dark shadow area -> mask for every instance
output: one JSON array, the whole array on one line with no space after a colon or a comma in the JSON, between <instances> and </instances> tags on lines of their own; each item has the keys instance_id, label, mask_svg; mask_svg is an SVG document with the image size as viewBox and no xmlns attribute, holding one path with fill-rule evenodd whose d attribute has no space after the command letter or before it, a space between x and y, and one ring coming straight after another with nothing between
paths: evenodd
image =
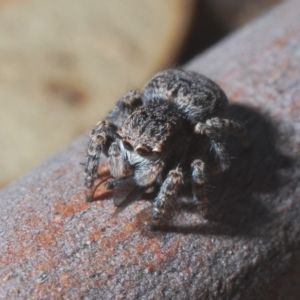
<instances>
[{"instance_id":1,"label":"dark shadow area","mask_svg":"<svg viewBox=\"0 0 300 300\"><path fill-rule=\"evenodd\" d=\"M270 221L270 215L267 207L263 201L272 201L278 194L279 189L287 183L281 179L278 171L283 168L289 168L294 160L280 153L277 147L277 130L266 118L256 111L245 106L239 105L230 105L228 113L228 118L246 125L251 145L247 150L243 149L241 142L238 137L229 137L227 143L227 147L232 158L232 165L228 170L214 178L208 183L207 189L209 200L209 212L208 217L209 223L201 224L194 226L177 226L175 222L175 218L171 225L156 229L161 231L203 234L224 234L233 235L242 234L251 235L255 229ZM187 211L194 214L196 209L193 204L186 203L181 205L178 212Z\"/></svg>"},{"instance_id":2,"label":"dark shadow area","mask_svg":"<svg viewBox=\"0 0 300 300\"><path fill-rule=\"evenodd\" d=\"M191 21L190 30L185 40L184 46L176 62L176 65L182 65L186 63L209 47L214 44L229 33L229 30L218 20L213 11L211 6L206 1L200 0L195 0L195 10L192 22Z\"/></svg>"},{"instance_id":3,"label":"dark shadow area","mask_svg":"<svg viewBox=\"0 0 300 300\"><path fill-rule=\"evenodd\" d=\"M268 10L278 3L282 2L282 0L257 0L253 1L247 0L240 1L236 0L226 1L195 0L194 14L191 22L189 31L180 54L176 62L177 67L178 66L182 65L195 58L194 57L207 49L232 32Z\"/></svg>"}]
</instances>

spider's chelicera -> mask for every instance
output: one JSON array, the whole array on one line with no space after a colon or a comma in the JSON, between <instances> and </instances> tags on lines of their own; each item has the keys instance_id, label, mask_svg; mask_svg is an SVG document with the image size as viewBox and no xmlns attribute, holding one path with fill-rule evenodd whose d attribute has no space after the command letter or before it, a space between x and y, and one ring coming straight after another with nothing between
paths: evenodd
<instances>
[{"instance_id":1,"label":"spider's chelicera","mask_svg":"<svg viewBox=\"0 0 300 300\"><path fill-rule=\"evenodd\" d=\"M145 191L154 190L156 194L153 204L151 221L156 224L166 220L173 202L177 199L184 186L189 186L193 201L205 216L207 209L207 198L205 190L205 185L209 177L227 169L230 165L230 159L225 147L225 133L231 133L239 135L243 138L244 145L248 143L244 126L236 122L222 118L228 104L227 97L218 85L206 77L194 72L174 69L159 72L148 81L141 92L133 89L119 99L115 106L108 114L105 120L98 122L91 134L87 150L85 173L86 201L92 201L95 187L95 181L98 176L97 171L101 153L108 157L110 171L115 180L107 183L108 188L114 189L114 201L116 205L121 207L141 197Z\"/></svg>"}]
</instances>

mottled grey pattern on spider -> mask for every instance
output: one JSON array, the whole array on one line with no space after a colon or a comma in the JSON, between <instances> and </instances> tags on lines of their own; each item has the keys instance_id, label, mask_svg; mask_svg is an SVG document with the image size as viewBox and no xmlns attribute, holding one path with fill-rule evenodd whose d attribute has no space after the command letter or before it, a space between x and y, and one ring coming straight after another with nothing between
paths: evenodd
<instances>
[{"instance_id":1,"label":"mottled grey pattern on spider","mask_svg":"<svg viewBox=\"0 0 300 300\"><path fill-rule=\"evenodd\" d=\"M227 169L230 165L230 159L225 147L225 136L227 132L242 136L244 145L247 146L246 129L240 124L223 118L228 102L226 95L218 85L204 76L194 72L177 69L171 69L157 73L146 83L142 91L131 90L118 100L115 106L108 114L105 120L98 122L92 131L87 149L85 173L86 201L93 201L94 188L101 152L108 157L110 171L115 180L107 183L108 188L114 189L114 201L117 206L122 207L141 197L144 192L149 190L156 191L156 195L153 205L151 220L153 224L159 224L166 221L170 215L170 206L178 197L184 186L189 186L193 201L205 216L207 209L207 198L205 190L205 185L209 177Z\"/></svg>"}]
</instances>

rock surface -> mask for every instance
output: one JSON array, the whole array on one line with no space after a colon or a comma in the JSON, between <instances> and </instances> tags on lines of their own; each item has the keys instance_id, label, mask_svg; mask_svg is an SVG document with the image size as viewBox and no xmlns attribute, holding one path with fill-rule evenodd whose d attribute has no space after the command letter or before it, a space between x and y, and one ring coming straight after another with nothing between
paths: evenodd
<instances>
[{"instance_id":1,"label":"rock surface","mask_svg":"<svg viewBox=\"0 0 300 300\"><path fill-rule=\"evenodd\" d=\"M298 299L300 291L300 153L300 21L299 16L300 2L295 0L284 3L262 18L247 26L190 63L187 67L205 74L218 82L227 93L232 102L229 111L231 118L246 123L252 145L248 152L242 152L238 144L233 139L229 144L233 159L232 168L211 183L210 198L210 219L204 220L188 206L182 206L171 226L151 232L145 224L149 219L150 201L137 201L117 216L113 216L114 208L111 199L86 204L83 199L83 168L79 163L84 161L84 154L87 138L81 137L60 153L50 158L38 167L0 192L0 297L8 299L44 299L48 298L83 299L291 299Z\"/></svg>"}]
</instances>

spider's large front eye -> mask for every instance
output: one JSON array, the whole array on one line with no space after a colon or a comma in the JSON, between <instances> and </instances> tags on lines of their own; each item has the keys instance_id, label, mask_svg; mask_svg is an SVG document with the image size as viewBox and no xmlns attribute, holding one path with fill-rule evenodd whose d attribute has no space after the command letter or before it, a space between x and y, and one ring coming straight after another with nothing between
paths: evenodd
<instances>
[{"instance_id":1,"label":"spider's large front eye","mask_svg":"<svg viewBox=\"0 0 300 300\"><path fill-rule=\"evenodd\" d=\"M144 145L140 145L134 150L141 156L146 156L152 153L152 152L151 148L148 147Z\"/></svg>"},{"instance_id":2,"label":"spider's large front eye","mask_svg":"<svg viewBox=\"0 0 300 300\"><path fill-rule=\"evenodd\" d=\"M125 149L129 151L133 151L133 147L132 146L128 141L124 140L122 141L123 143L123 145Z\"/></svg>"}]
</instances>

